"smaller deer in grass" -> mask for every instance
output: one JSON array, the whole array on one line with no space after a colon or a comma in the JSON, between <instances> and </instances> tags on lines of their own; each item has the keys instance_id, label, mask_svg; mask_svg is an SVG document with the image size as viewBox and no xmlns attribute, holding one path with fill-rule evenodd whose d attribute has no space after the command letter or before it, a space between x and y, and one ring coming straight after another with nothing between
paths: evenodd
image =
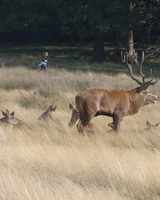
<instances>
[{"instance_id":1,"label":"smaller deer in grass","mask_svg":"<svg viewBox=\"0 0 160 200\"><path fill-rule=\"evenodd\" d=\"M72 110L72 113L70 121L68 125L70 127L74 126L79 119L78 125L80 122L80 113L77 108L74 108L70 103L69 106L70 110ZM89 123L85 128L86 131L93 131L96 127L93 123Z\"/></svg>"},{"instance_id":2,"label":"smaller deer in grass","mask_svg":"<svg viewBox=\"0 0 160 200\"><path fill-rule=\"evenodd\" d=\"M151 131L151 132L156 130L156 129L159 125L160 123L158 123L154 125L152 124L148 121L146 122L147 128L144 130L147 131Z\"/></svg>"},{"instance_id":3,"label":"smaller deer in grass","mask_svg":"<svg viewBox=\"0 0 160 200\"><path fill-rule=\"evenodd\" d=\"M71 118L69 123L68 126L71 127L75 125L78 119L79 121L80 117L80 114L77 108L75 108L70 104L69 103L69 108L72 112Z\"/></svg>"},{"instance_id":4,"label":"smaller deer in grass","mask_svg":"<svg viewBox=\"0 0 160 200\"><path fill-rule=\"evenodd\" d=\"M51 106L53 105L49 106L49 108L43 113L42 114L38 119L38 120L42 120L46 121L50 119L53 119L52 114L55 110L56 110L57 106L53 107Z\"/></svg>"},{"instance_id":5,"label":"smaller deer in grass","mask_svg":"<svg viewBox=\"0 0 160 200\"><path fill-rule=\"evenodd\" d=\"M3 123L8 126L24 125L25 123L23 122L19 119L15 117L14 116L15 113L14 112L10 113L7 109L6 112L2 111L2 113L4 117L0 119L0 123ZM53 119L52 117L52 113L56 110L57 106L53 107L52 108L52 104L43 114L42 112L42 115L37 119L47 121L49 119Z\"/></svg>"},{"instance_id":6,"label":"smaller deer in grass","mask_svg":"<svg viewBox=\"0 0 160 200\"><path fill-rule=\"evenodd\" d=\"M15 113L13 111L10 115L10 113L7 109L6 112L2 111L2 113L4 116L4 117L0 119L0 122L6 124L4 125L13 126L22 124L22 121L19 119L15 117L14 116Z\"/></svg>"}]
</instances>

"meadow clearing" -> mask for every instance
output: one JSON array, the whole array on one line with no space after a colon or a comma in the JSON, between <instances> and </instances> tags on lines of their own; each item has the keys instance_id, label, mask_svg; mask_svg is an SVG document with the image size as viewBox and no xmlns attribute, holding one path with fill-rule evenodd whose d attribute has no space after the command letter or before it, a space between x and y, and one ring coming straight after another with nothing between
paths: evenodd
<instances>
[{"instance_id":1,"label":"meadow clearing","mask_svg":"<svg viewBox=\"0 0 160 200\"><path fill-rule=\"evenodd\" d=\"M88 87L111 88L119 88L128 90L138 86L129 76L124 73L113 74L90 72L92 71L68 71L64 69L48 68L45 73L36 70L28 69L22 66L10 68L0 68L0 109L5 111L7 108L10 112L15 111L15 116L23 121L27 124L20 127L11 129L0 125L0 200L7 200L86 200L160 200L160 125L155 132L149 132L145 131L147 120L154 124L160 122L160 103L155 104L151 104L140 109L138 113L131 116L125 117L121 125L121 132L117 134L109 132L110 128L107 124L113 120L108 117L97 117L92 120L97 128L94 134L90 133L83 135L79 134L76 127L70 128L67 126L71 116L71 110L69 110L69 103L75 106L74 99L75 95ZM38 122L37 119L51 104L58 107L53 114L54 120L47 123L43 122ZM151 92L160 96L160 81L154 87L150 86Z\"/></svg>"}]
</instances>

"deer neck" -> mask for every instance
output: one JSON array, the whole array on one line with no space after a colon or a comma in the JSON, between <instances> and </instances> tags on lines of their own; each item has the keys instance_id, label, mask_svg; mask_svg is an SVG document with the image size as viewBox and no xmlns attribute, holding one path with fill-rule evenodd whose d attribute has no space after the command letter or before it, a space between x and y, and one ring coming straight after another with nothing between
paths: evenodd
<instances>
[{"instance_id":1,"label":"deer neck","mask_svg":"<svg viewBox=\"0 0 160 200\"><path fill-rule=\"evenodd\" d=\"M143 96L141 92L139 94L138 89L137 87L136 89L135 89L128 91L129 95L129 104L130 102L129 109L129 113L128 111L129 115L130 115L134 114L138 112L140 108L144 106L144 101L145 103Z\"/></svg>"}]
</instances>

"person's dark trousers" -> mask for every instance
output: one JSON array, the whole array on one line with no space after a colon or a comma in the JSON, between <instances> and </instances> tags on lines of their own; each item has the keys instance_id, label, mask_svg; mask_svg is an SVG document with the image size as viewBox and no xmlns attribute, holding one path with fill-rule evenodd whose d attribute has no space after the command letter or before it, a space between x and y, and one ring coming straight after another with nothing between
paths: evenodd
<instances>
[{"instance_id":1,"label":"person's dark trousers","mask_svg":"<svg viewBox=\"0 0 160 200\"><path fill-rule=\"evenodd\" d=\"M39 70L43 70L46 71L46 66L45 65L41 65L41 69Z\"/></svg>"}]
</instances>

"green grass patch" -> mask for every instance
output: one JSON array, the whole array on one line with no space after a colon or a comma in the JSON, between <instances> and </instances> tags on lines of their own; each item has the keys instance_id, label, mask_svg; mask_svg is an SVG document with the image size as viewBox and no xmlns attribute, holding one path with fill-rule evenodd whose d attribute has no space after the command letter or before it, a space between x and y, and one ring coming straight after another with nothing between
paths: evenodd
<instances>
[{"instance_id":1,"label":"green grass patch","mask_svg":"<svg viewBox=\"0 0 160 200\"><path fill-rule=\"evenodd\" d=\"M68 70L78 70L87 71L89 70L99 72L113 72L111 73L128 72L128 71L124 64L121 63L120 56L120 50L113 46L105 45L106 58L111 62L99 63L90 62L92 57L92 53L93 49L91 44L83 46L74 46L64 45L65 46L48 45L1 45L0 50L1 62L2 60L4 66L11 66L11 67L20 65L25 66L29 68L35 69L39 69L38 65L44 52L47 51L49 52L48 63L47 68L53 67L56 68L64 68ZM153 69L153 74L160 75L160 59L155 60L144 62L144 73L148 73L150 69ZM135 73L139 73L136 65L133 70Z\"/></svg>"}]
</instances>

